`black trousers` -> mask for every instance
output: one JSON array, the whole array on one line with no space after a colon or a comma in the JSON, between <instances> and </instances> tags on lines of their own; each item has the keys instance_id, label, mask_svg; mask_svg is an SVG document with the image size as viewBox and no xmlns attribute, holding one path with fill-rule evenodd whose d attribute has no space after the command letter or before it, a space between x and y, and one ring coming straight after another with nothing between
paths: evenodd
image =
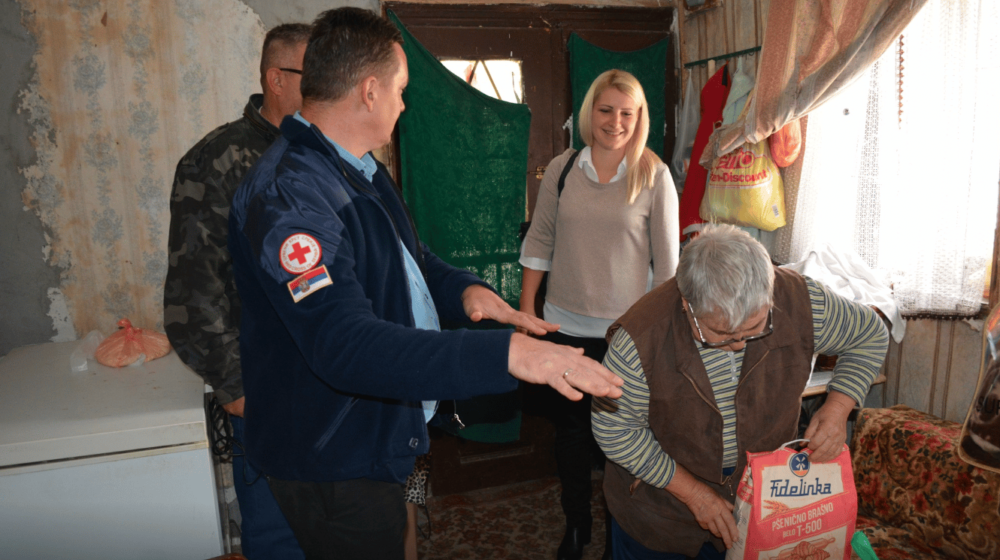
<instances>
[{"instance_id":1,"label":"black trousers","mask_svg":"<svg viewBox=\"0 0 1000 560\"><path fill-rule=\"evenodd\" d=\"M590 503L592 495L591 469L595 454L601 454L592 435L591 422L591 395L586 395L579 401L570 401L551 388L547 388L550 398L546 399L546 414L555 425L555 455L559 477L562 486L561 503L568 525L589 529L592 523ZM601 363L609 347L605 339L575 337L557 332L547 334L543 339L554 343L583 349L586 356Z\"/></svg>"},{"instance_id":2,"label":"black trousers","mask_svg":"<svg viewBox=\"0 0 1000 560\"><path fill-rule=\"evenodd\" d=\"M403 560L407 513L405 507L402 485L365 479L331 482L286 481L269 477L268 482L276 500L304 552L307 559L366 560L370 559Z\"/></svg>"}]
</instances>

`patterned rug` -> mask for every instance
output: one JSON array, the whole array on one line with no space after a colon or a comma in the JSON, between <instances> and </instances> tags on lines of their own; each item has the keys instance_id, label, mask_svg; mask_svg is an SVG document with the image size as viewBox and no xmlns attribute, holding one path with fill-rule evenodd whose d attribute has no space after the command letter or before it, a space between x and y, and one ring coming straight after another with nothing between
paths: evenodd
<instances>
[{"instance_id":1,"label":"patterned rug","mask_svg":"<svg viewBox=\"0 0 1000 560\"><path fill-rule=\"evenodd\" d=\"M480 559L495 560L553 560L565 530L565 522L559 502L560 486L557 478L540 480L442 497L428 497L428 510L431 523L430 539L418 534L418 551L420 560ZM600 479L594 481L592 541L585 549L583 560L599 560L603 552L605 539L603 494ZM423 533L427 532L427 519L422 512L419 525Z\"/></svg>"}]
</instances>

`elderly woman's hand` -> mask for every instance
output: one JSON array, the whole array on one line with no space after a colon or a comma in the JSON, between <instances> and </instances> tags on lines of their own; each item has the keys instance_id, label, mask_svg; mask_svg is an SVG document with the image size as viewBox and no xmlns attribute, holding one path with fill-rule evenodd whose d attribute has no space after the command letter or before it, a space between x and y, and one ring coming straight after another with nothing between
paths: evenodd
<instances>
[{"instance_id":1,"label":"elderly woman's hand","mask_svg":"<svg viewBox=\"0 0 1000 560\"><path fill-rule=\"evenodd\" d=\"M666 486L666 490L670 492L688 507L701 527L711 532L717 537L722 539L727 549L731 547L738 537L737 525L733 513L734 505L723 498L711 488L698 480L678 463L672 481Z\"/></svg>"},{"instance_id":2,"label":"elderly woman's hand","mask_svg":"<svg viewBox=\"0 0 1000 560\"><path fill-rule=\"evenodd\" d=\"M809 460L815 462L826 462L835 459L842 449L847 437L846 426L847 420L856 403L852 397L836 391L830 391L823 406L814 414L804 435L805 439L809 440L808 447L812 452Z\"/></svg>"}]
</instances>

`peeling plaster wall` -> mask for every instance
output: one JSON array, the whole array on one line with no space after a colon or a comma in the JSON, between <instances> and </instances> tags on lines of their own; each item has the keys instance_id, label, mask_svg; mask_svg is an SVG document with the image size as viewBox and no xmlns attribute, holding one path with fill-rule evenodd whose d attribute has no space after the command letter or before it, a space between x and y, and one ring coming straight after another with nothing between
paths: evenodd
<instances>
[{"instance_id":1,"label":"peeling plaster wall","mask_svg":"<svg viewBox=\"0 0 1000 560\"><path fill-rule=\"evenodd\" d=\"M49 306L49 292L57 289L59 278L58 271L46 265L42 248L46 245L44 230L37 216L24 210L21 194L26 182L18 172L18 167L28 167L35 159L35 152L28 139L31 128L26 114L17 112L18 92L25 88L33 73L32 57L38 45L20 22L20 7L15 0L0 0L0 46L4 55L0 60L0 69L5 77L0 83L0 172L0 356L16 346L47 341L57 333L47 313Z\"/></svg>"},{"instance_id":2,"label":"peeling plaster wall","mask_svg":"<svg viewBox=\"0 0 1000 560\"><path fill-rule=\"evenodd\" d=\"M109 335L117 314L129 314L137 324L160 328L169 190L174 167L181 154L212 128L238 117L250 89L256 90L257 63L264 29L280 23L312 20L319 12L342 4L377 9L377 0L334 1L290 0L284 2L223 0L71 0L0 0L0 66L6 78L0 82L0 261L0 356L21 345L76 339L95 327ZM151 58L143 62L127 55L124 32L130 23L146 29ZM203 82L203 96L195 106L180 94L184 81ZM152 121L132 120L146 114ZM184 23L184 16L201 21Z\"/></svg>"},{"instance_id":3,"label":"peeling plaster wall","mask_svg":"<svg viewBox=\"0 0 1000 560\"><path fill-rule=\"evenodd\" d=\"M166 268L166 229L169 219L168 200L175 163L183 153L209 130L240 115L247 96L260 88L256 78L264 27L258 15L238 0L74 0L23 0L18 4L3 0L9 9L3 11L4 49L21 55L20 69L9 69L19 80L3 85L13 121L3 156L16 161L0 161L0 170L6 179L1 206L3 214L3 275L0 285L4 309L0 334L0 354L20 344L73 339L95 329L109 335L119 318L128 317L139 326L162 329L162 283Z\"/></svg>"}]
</instances>

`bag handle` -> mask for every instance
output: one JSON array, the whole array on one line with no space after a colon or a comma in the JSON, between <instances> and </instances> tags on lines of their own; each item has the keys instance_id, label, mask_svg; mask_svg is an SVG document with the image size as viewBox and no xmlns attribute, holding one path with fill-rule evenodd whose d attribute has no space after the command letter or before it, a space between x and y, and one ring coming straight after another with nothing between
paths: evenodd
<instances>
[{"instance_id":1,"label":"bag handle","mask_svg":"<svg viewBox=\"0 0 1000 560\"><path fill-rule=\"evenodd\" d=\"M797 443L807 443L811 440L807 439L797 439L790 441L783 444L778 448L781 449Z\"/></svg>"}]
</instances>

